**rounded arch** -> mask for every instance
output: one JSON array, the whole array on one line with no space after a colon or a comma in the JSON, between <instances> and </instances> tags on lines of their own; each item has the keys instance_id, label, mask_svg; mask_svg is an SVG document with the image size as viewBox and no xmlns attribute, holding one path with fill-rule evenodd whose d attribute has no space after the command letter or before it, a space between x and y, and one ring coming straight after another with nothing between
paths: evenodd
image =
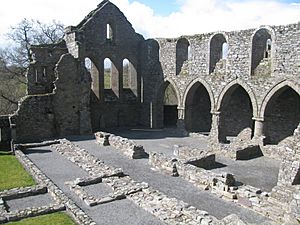
<instances>
[{"instance_id":1,"label":"rounded arch","mask_svg":"<svg viewBox=\"0 0 300 225\"><path fill-rule=\"evenodd\" d=\"M187 38L183 37L180 37L176 44L176 75L179 75L183 66L184 62L188 60L189 59L190 43Z\"/></svg>"},{"instance_id":2,"label":"rounded arch","mask_svg":"<svg viewBox=\"0 0 300 225\"><path fill-rule=\"evenodd\" d=\"M282 90L286 87L290 87L292 89L296 92L297 92L300 97L300 85L288 80L286 80L281 82L276 85L267 93L262 102L262 104L260 108L259 115L262 118L264 118L265 112L267 105L273 96L281 90Z\"/></svg>"},{"instance_id":3,"label":"rounded arch","mask_svg":"<svg viewBox=\"0 0 300 225\"><path fill-rule=\"evenodd\" d=\"M183 98L182 106L185 106L186 104L187 97L191 89L197 83L199 83L203 85L208 93L210 98L211 106L211 110L213 111L215 107L215 102L214 95L210 86L206 81L200 78L198 78L189 83L189 84L186 88L184 93Z\"/></svg>"},{"instance_id":4,"label":"rounded arch","mask_svg":"<svg viewBox=\"0 0 300 225\"><path fill-rule=\"evenodd\" d=\"M235 86L241 86L248 94L251 101L253 112L253 117L258 117L258 106L257 99L252 89L245 83L239 80L234 80L225 86L218 98L216 106L216 111L220 111L223 99L224 99L224 97L227 93L231 89Z\"/></svg>"},{"instance_id":5,"label":"rounded arch","mask_svg":"<svg viewBox=\"0 0 300 225\"><path fill-rule=\"evenodd\" d=\"M251 37L251 42L250 53L251 59L250 68L250 72L251 76L256 74L256 70L264 59L269 59L271 64L270 63L271 68L273 64L271 59L273 58L271 56L275 54L274 46L275 38L275 33L273 29L271 27L267 26L262 26L254 31Z\"/></svg>"},{"instance_id":6,"label":"rounded arch","mask_svg":"<svg viewBox=\"0 0 300 225\"><path fill-rule=\"evenodd\" d=\"M218 62L222 59L224 59L224 56L228 54L226 52L226 54L224 53L225 47L224 49L224 44L227 44L227 37L222 33L216 33L212 35L209 40L209 73L213 73L215 69ZM226 46L226 51L228 51L228 46Z\"/></svg>"}]
</instances>

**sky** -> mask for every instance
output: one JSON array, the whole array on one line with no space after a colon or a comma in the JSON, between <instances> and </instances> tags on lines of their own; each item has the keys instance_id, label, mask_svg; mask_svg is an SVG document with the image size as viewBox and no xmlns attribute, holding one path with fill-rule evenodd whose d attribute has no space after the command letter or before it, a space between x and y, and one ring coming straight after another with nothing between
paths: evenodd
<instances>
[{"instance_id":1,"label":"sky","mask_svg":"<svg viewBox=\"0 0 300 225\"><path fill-rule=\"evenodd\" d=\"M282 25L292 23L296 23L300 21L300 0L110 0L120 8L131 23L137 32L142 34L145 38L164 37L177 37L181 35L190 35L215 31L228 31L259 27L261 25ZM23 18L32 19L37 19L43 22L50 22L54 20L61 22L67 26L72 25L76 25L91 11L100 3L100 0L32 0L11 0L2 2L0 10L0 47L5 47L8 43L5 39L5 35L9 30L9 28L20 22Z\"/></svg>"}]
</instances>

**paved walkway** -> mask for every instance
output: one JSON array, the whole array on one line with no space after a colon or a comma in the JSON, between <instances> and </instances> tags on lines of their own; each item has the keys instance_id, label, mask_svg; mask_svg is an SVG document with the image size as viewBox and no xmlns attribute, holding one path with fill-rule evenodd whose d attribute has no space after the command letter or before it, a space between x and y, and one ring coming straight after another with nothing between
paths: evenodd
<instances>
[{"instance_id":1,"label":"paved walkway","mask_svg":"<svg viewBox=\"0 0 300 225\"><path fill-rule=\"evenodd\" d=\"M122 168L125 174L127 174L133 179L139 182L146 182L152 187L164 193L170 197L176 198L207 212L211 215L221 219L231 214L236 214L244 221L255 223L260 223L266 220L266 218L250 210L240 207L233 203L225 201L208 192L202 191L195 187L190 183L179 177L171 177L152 170L148 163L148 159L134 160L129 159L120 152L111 147L103 147L96 144L93 136L82 136L69 138L76 144L101 160L109 166ZM88 177L87 173L50 147L43 147L43 148L27 150L25 153L68 197L74 200L97 224L132 225L138 224L149 225L159 225L164 224L155 217L130 201L126 199L93 207L89 207L73 193L65 183L67 181L71 181L81 177ZM144 134L134 138L142 144L149 143L146 147L146 151L167 150L171 155L173 145L185 143L199 144L199 140L191 138L165 137L161 134L157 133L162 138L143 139L143 135L149 135L144 133ZM85 187L88 192L98 196L105 196L109 190L106 188L94 186ZM201 143L204 148L206 143Z\"/></svg>"},{"instance_id":2,"label":"paved walkway","mask_svg":"<svg viewBox=\"0 0 300 225\"><path fill-rule=\"evenodd\" d=\"M32 149L25 152L30 159L56 184L59 188L91 217L97 224L102 225L112 224L117 225L139 225L143 224L148 225L159 225L164 224L155 217L137 206L130 201L126 199L92 207L88 207L84 202L79 199L77 195L70 191L69 187L65 185L65 181L72 181L78 178L90 176L74 164L49 147L44 147L39 149ZM107 191L99 188L99 195L106 195Z\"/></svg>"}]
</instances>

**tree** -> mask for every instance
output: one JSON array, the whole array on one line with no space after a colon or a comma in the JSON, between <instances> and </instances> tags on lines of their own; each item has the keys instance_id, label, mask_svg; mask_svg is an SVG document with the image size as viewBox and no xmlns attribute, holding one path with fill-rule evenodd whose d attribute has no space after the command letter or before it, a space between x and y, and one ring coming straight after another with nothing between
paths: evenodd
<instances>
[{"instance_id":1,"label":"tree","mask_svg":"<svg viewBox=\"0 0 300 225\"><path fill-rule=\"evenodd\" d=\"M15 26L11 27L10 31L6 35L8 40L12 43L10 46L0 50L0 115L12 113L17 109L18 101L20 98L26 94L26 81L25 74L32 58L32 54L30 50L30 45L49 44L53 44L62 40L64 33L64 25L58 22L54 21L48 24L35 20L24 19Z\"/></svg>"}]
</instances>

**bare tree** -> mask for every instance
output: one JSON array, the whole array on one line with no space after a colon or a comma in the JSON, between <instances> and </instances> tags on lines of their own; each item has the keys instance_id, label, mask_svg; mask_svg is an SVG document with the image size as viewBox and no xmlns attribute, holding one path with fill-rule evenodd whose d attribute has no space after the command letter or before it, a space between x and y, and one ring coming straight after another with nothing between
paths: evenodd
<instances>
[{"instance_id":1,"label":"bare tree","mask_svg":"<svg viewBox=\"0 0 300 225\"><path fill-rule=\"evenodd\" d=\"M6 35L8 40L13 43L10 46L0 50L0 115L11 113L16 110L19 99L26 94L26 83L25 74L32 58L32 54L30 50L30 45L51 44L61 41L64 34L64 25L56 21L47 24L36 20L23 19L22 21L15 26L11 27L10 31Z\"/></svg>"}]
</instances>

